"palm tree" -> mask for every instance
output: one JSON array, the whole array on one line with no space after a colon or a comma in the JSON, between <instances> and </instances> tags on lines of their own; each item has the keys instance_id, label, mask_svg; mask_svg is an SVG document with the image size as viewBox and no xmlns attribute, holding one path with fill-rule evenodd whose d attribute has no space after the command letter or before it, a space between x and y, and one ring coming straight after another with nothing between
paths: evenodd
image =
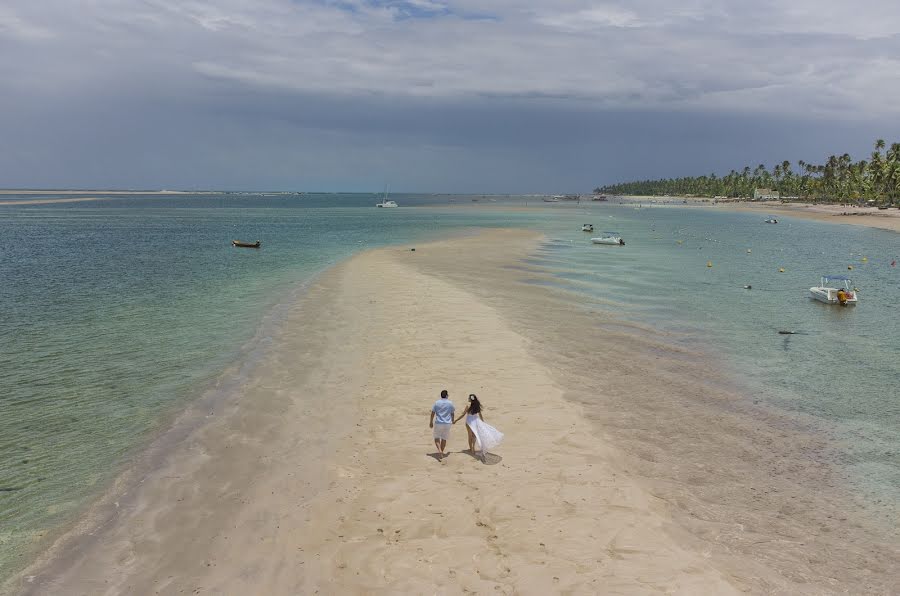
<instances>
[{"instance_id":1,"label":"palm tree","mask_svg":"<svg viewBox=\"0 0 900 596\"><path fill-rule=\"evenodd\" d=\"M798 159L798 173L791 171L791 162L786 160L774 166L771 173L761 163L753 170L749 167L731 171L723 177L717 177L715 173L700 176L638 181L599 187L594 191L624 194L673 195L687 195L751 197L755 188L774 187L784 195L797 196L815 201L823 200L830 201L865 198L893 204L900 202L900 143L892 143L886 153L882 153L886 145L884 139L877 139L869 161L854 162L849 154L833 155L823 164L812 164Z\"/></svg>"}]
</instances>

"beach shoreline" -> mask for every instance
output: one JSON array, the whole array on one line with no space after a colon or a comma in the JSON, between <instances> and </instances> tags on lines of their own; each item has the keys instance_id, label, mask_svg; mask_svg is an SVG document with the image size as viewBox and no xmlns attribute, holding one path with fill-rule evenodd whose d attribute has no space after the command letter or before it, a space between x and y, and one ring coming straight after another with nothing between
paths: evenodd
<instances>
[{"instance_id":1,"label":"beach shoreline","mask_svg":"<svg viewBox=\"0 0 900 596\"><path fill-rule=\"evenodd\" d=\"M802 501L824 517L831 511L801 491L803 483L830 482L826 465L776 474L743 520L722 521L747 505L718 486L753 480L760 470L718 470L712 459L708 469L668 477L663 446L675 447L655 418L664 417L689 434L708 422L697 408L682 413L659 399L685 381L674 372L696 355L669 352L660 360L663 339L649 334L620 333L623 362L567 344L566 333L615 321L556 299L544 288L526 287L514 266L541 242L537 233L508 230L485 232L409 248L391 247L361 253L325 272L293 306L270 354L232 403L209 417L117 504L118 513L89 542L25 573L34 579L17 587L31 593L207 590L366 593L486 591L545 593L569 590L644 593L649 587L673 593L791 590L797 593L820 593L858 579L858 552L837 551L847 562L830 584L820 582L836 540L823 533L816 552L785 546L755 547L757 539L782 539L807 529L805 514L781 528L766 512ZM482 392L487 420L507 433L507 440L485 467L463 453L465 430L454 427L450 458L442 464L430 457L427 408L445 386L460 409L467 391ZM691 438L698 452L745 424L715 411L722 436ZM759 451L749 443L724 449L729 456ZM701 397L711 403L728 399L719 392L702 390ZM882 549L865 554L887 565ZM815 441L798 434L790 440L809 446ZM629 392L642 397L628 413ZM790 464L770 455L769 466Z\"/></svg>"},{"instance_id":2,"label":"beach shoreline","mask_svg":"<svg viewBox=\"0 0 900 596\"><path fill-rule=\"evenodd\" d=\"M900 233L900 210L896 209L879 210L875 207L866 207L843 205L798 202L729 200L718 201L714 198L696 197L625 196L618 198L627 203L649 204L650 206L685 205L714 209L765 214L780 214L828 223L864 226L892 231Z\"/></svg>"}]
</instances>

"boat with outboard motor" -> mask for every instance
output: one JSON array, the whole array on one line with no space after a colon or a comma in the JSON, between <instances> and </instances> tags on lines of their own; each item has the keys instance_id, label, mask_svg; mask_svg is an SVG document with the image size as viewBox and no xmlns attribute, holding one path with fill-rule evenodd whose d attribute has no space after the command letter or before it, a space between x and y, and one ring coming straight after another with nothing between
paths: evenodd
<instances>
[{"instance_id":1,"label":"boat with outboard motor","mask_svg":"<svg viewBox=\"0 0 900 596\"><path fill-rule=\"evenodd\" d=\"M233 247L256 248L260 248L262 244L258 240L254 243L244 242L237 240L233 240L232 243Z\"/></svg>"},{"instance_id":2,"label":"boat with outboard motor","mask_svg":"<svg viewBox=\"0 0 900 596\"><path fill-rule=\"evenodd\" d=\"M858 301L858 292L852 288L850 278L846 276L821 276L820 286L810 287L810 294L811 298L827 304L856 305Z\"/></svg>"},{"instance_id":3,"label":"boat with outboard motor","mask_svg":"<svg viewBox=\"0 0 900 596\"><path fill-rule=\"evenodd\" d=\"M595 230L594 229L592 224L583 224L582 229L583 232L592 232Z\"/></svg>"}]
</instances>

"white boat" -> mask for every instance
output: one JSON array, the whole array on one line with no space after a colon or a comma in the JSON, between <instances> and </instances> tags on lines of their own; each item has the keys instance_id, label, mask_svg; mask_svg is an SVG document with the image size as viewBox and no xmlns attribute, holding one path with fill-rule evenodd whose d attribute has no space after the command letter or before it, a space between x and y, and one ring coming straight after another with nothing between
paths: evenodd
<instances>
[{"instance_id":1,"label":"white boat","mask_svg":"<svg viewBox=\"0 0 900 596\"><path fill-rule=\"evenodd\" d=\"M775 218L770 216L769 218L765 220L765 223L770 224L777 224L778 222L779 221Z\"/></svg>"},{"instance_id":2,"label":"white boat","mask_svg":"<svg viewBox=\"0 0 900 596\"><path fill-rule=\"evenodd\" d=\"M608 245L618 245L623 246L625 245L624 241L617 232L602 232L603 236L591 238L591 242L595 244Z\"/></svg>"},{"instance_id":3,"label":"white boat","mask_svg":"<svg viewBox=\"0 0 900 596\"><path fill-rule=\"evenodd\" d=\"M387 187L385 187L383 199L380 203L376 203L375 207L382 208L395 208L399 206L395 201L387 199L388 194Z\"/></svg>"},{"instance_id":4,"label":"white boat","mask_svg":"<svg viewBox=\"0 0 900 596\"><path fill-rule=\"evenodd\" d=\"M856 305L858 301L858 293L852 289L850 278L845 276L822 276L819 286L810 288L810 292L811 298L827 304ZM839 296L839 292L843 292L843 296Z\"/></svg>"},{"instance_id":5,"label":"white boat","mask_svg":"<svg viewBox=\"0 0 900 596\"><path fill-rule=\"evenodd\" d=\"M593 225L591 224L583 224L582 229L582 231L587 232L593 232L594 230Z\"/></svg>"}]
</instances>

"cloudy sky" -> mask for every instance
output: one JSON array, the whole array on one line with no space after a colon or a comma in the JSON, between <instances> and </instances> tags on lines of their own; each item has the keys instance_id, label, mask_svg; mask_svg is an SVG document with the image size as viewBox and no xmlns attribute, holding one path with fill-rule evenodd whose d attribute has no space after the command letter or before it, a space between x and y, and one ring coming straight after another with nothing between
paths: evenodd
<instances>
[{"instance_id":1,"label":"cloudy sky","mask_svg":"<svg viewBox=\"0 0 900 596\"><path fill-rule=\"evenodd\" d=\"M395 191L480 192L572 192L627 179L710 173L784 160L823 161L831 152L866 156L875 137L900 142L900 3L895 0L719 0L536 0L532 2L454 0L2 0L0 8L0 187L65 187L377 190L388 182Z\"/></svg>"}]
</instances>

